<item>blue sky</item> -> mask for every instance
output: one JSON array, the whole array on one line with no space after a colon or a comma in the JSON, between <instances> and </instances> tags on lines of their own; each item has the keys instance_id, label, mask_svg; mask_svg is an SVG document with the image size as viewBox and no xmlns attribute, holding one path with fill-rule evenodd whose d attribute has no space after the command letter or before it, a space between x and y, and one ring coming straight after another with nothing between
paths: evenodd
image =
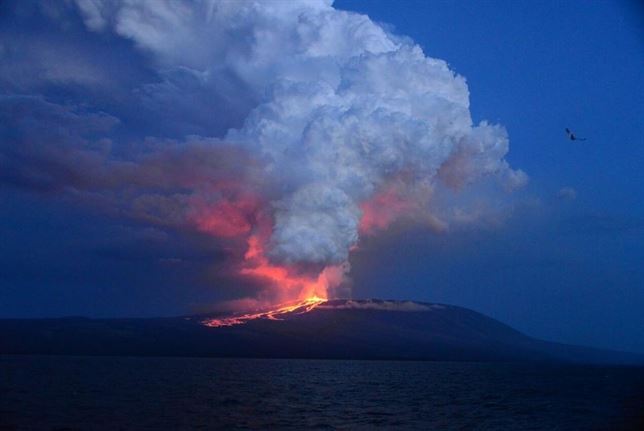
<instances>
[{"instance_id":1,"label":"blue sky","mask_svg":"<svg viewBox=\"0 0 644 431\"><path fill-rule=\"evenodd\" d=\"M508 129L511 145L508 160L528 173L531 181L526 192L540 201L539 209L515 217L506 229L472 238L418 240L411 234L404 258L398 258L395 251L378 261L387 277L375 277L369 286L378 285L377 296L381 296L407 272L413 272L406 295L411 296L424 285L435 286L420 294L425 299L456 303L491 314L531 334L557 340L642 350L644 281L644 175L641 164L644 160L644 33L642 8L628 2L412 2L402 2L395 7L389 2L338 1L335 6L365 13L375 20L384 21L421 44L429 55L448 60L451 67L469 81L473 118L499 122ZM558 189L568 186L577 191L574 202L557 199ZM569 127L589 140L582 142L567 142L563 129ZM391 260L414 261L408 254L425 257L416 261L416 269L391 264ZM431 263L438 253L439 263Z\"/></svg>"},{"instance_id":2,"label":"blue sky","mask_svg":"<svg viewBox=\"0 0 644 431\"><path fill-rule=\"evenodd\" d=\"M426 55L445 60L453 71L467 78L473 121L485 120L505 126L510 139L509 164L530 176L527 186L513 194L511 209L500 225L457 229L441 233L421 226L395 226L383 234L362 238L359 249L350 256L353 296L423 300L465 306L495 317L533 336L551 340L644 352L644 265L644 180L641 167L644 160L644 14L638 4L625 2L387 2L339 0L334 7L366 14L394 34L407 36L422 47ZM253 294L254 288L218 274L217 265L226 263L229 245L186 228L150 222L150 215L126 218L114 212L125 195L109 190L114 174L95 177L87 173L101 169L102 137L108 136L111 154L122 157L137 153L129 143L149 138L182 140L186 135L222 136L229 127L240 127L245 110L257 103L255 95L226 74L217 75L216 90L196 88L194 74L150 61L151 54L128 39L106 31L90 31L78 11L46 9L27 2L9 2L0 7L0 52L11 67L0 67L0 94L10 100L3 114L0 189L0 317L29 317L75 315L109 316L173 315L203 310L219 301ZM51 145L91 145L94 151L71 169L46 150ZM16 151L18 143L36 141L46 135L48 143L31 153ZM145 189L154 188L153 173L131 176ZM563 132L568 126L587 141L570 142ZM15 112L28 112L29 123L17 123ZM83 191L83 200L58 188L70 188ZM202 54L185 60L198 70ZM183 100L167 88L179 88L190 96ZM33 175L33 170L44 170L47 175Z\"/></svg>"}]
</instances>

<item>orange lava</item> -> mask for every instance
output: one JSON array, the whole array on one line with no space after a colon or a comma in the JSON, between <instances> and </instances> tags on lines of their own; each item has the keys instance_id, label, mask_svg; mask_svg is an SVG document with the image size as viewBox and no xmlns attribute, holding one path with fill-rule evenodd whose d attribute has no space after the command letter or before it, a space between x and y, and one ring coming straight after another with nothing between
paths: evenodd
<instances>
[{"instance_id":1,"label":"orange lava","mask_svg":"<svg viewBox=\"0 0 644 431\"><path fill-rule=\"evenodd\" d=\"M249 321L258 319L279 320L284 320L284 317L289 314L301 314L309 312L327 300L316 296L312 296L303 300L288 304L282 304L271 310L254 313L249 313L217 319L207 319L202 322L205 326L214 327L227 327L246 323Z\"/></svg>"}]
</instances>

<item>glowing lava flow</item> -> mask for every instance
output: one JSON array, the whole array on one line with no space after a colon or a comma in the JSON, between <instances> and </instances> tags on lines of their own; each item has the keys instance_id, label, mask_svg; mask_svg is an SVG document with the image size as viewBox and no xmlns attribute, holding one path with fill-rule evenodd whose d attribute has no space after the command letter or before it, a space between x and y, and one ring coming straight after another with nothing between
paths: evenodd
<instances>
[{"instance_id":1,"label":"glowing lava flow","mask_svg":"<svg viewBox=\"0 0 644 431\"><path fill-rule=\"evenodd\" d=\"M262 311L246 313L219 318L207 319L201 322L208 327L223 327L243 324L255 319L282 320L289 314L301 314L309 312L327 300L330 290L338 286L344 281L344 277L349 268L347 263L329 265L315 272L305 271L295 265L282 265L271 263L265 254L264 245L270 236L270 224L260 222L256 232L247 237L247 249L242 262L237 270L241 275L257 279L268 287L273 289L273 298L280 304Z\"/></svg>"},{"instance_id":2,"label":"glowing lava flow","mask_svg":"<svg viewBox=\"0 0 644 431\"><path fill-rule=\"evenodd\" d=\"M294 273L289 267L271 264L264 254L263 244L259 236L251 235L248 239L248 249L244 257L244 265L240 270L240 274L262 279L277 287L282 297L300 298L296 301L283 303L275 308L259 312L239 314L241 315L203 320L203 324L210 327L222 327L243 324L255 319L283 320L288 314L301 314L309 312L321 304L327 301L328 290L338 285L342 282L345 272L349 269L344 265L331 265L326 267L316 276Z\"/></svg>"},{"instance_id":3,"label":"glowing lava flow","mask_svg":"<svg viewBox=\"0 0 644 431\"><path fill-rule=\"evenodd\" d=\"M284 304L275 309L256 313L249 313L236 316L214 319L208 319L201 322L205 325L211 327L224 327L244 324L249 321L258 319L281 320L288 314L301 314L309 312L327 300L316 296L313 296L306 299L288 305Z\"/></svg>"}]
</instances>

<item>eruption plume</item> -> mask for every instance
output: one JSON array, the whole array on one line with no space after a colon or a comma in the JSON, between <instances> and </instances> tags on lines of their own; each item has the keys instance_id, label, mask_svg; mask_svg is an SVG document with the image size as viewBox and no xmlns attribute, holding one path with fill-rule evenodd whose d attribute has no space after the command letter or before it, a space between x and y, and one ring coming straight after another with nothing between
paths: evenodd
<instances>
[{"instance_id":1,"label":"eruption plume","mask_svg":"<svg viewBox=\"0 0 644 431\"><path fill-rule=\"evenodd\" d=\"M98 168L73 176L75 193L107 199L121 214L165 226L188 226L243 248L232 265L239 276L254 279L267 287L261 295L270 303L330 297L344 283L351 251L358 245L361 235L375 235L400 219L422 222L442 231L464 217L461 209L447 208L435 199L436 191L449 194L492 178L504 189L518 188L528 179L521 170L512 170L504 159L508 149L508 137L503 127L482 122L474 125L469 110L469 92L464 78L454 73L443 60L428 57L412 40L391 33L364 15L334 9L331 1L79 1L75 4L88 30L127 39L156 72L156 79L137 87L135 105L146 112L163 111L160 123L186 138L170 139L149 138L134 156L125 159L96 151L86 158L59 156L56 166L69 166L86 160ZM78 147L87 152L85 141L79 137ZM52 173L54 181L71 181ZM63 153L81 155L79 149Z\"/></svg>"}]
</instances>

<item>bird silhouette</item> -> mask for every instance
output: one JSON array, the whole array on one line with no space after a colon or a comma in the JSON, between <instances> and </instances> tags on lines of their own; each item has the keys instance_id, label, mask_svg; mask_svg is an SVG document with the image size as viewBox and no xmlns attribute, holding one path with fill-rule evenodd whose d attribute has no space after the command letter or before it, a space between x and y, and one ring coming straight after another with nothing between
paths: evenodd
<instances>
[{"instance_id":1,"label":"bird silhouette","mask_svg":"<svg viewBox=\"0 0 644 431\"><path fill-rule=\"evenodd\" d=\"M580 141L584 141L587 139L585 138L581 138L576 136L572 131L567 128L565 128L565 131L568 137L571 141L579 140Z\"/></svg>"}]
</instances>

